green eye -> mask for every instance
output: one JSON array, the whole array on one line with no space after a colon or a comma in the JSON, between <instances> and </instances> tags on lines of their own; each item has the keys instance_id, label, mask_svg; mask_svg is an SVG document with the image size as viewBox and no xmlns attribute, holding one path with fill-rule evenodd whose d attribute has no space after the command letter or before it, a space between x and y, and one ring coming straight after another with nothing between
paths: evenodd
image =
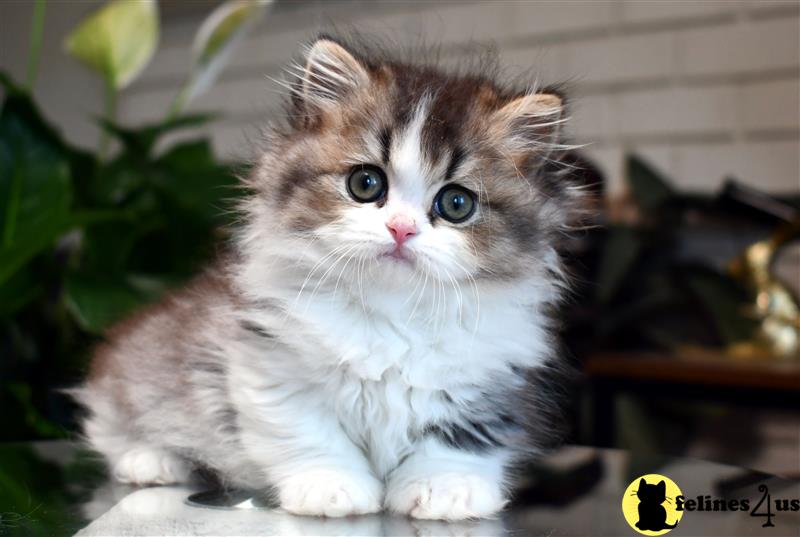
<instances>
[{"instance_id":1,"label":"green eye","mask_svg":"<svg viewBox=\"0 0 800 537\"><path fill-rule=\"evenodd\" d=\"M349 193L354 200L363 203L367 203L374 202L381 198L385 195L387 188L387 183L384 171L377 167L364 165L353 169L347 180L347 188Z\"/></svg>"},{"instance_id":2,"label":"green eye","mask_svg":"<svg viewBox=\"0 0 800 537\"><path fill-rule=\"evenodd\" d=\"M434 201L434 211L444 219L454 223L459 223L468 219L474 212L476 204L474 194L470 191L458 185L449 185L440 190Z\"/></svg>"}]
</instances>

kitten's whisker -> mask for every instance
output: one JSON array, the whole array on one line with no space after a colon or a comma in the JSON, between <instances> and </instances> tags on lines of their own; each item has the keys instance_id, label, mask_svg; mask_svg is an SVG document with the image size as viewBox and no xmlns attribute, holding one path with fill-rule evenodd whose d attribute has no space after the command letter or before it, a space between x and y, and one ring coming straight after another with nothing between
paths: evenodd
<instances>
[{"instance_id":1,"label":"kitten's whisker","mask_svg":"<svg viewBox=\"0 0 800 537\"><path fill-rule=\"evenodd\" d=\"M457 280L449 270L445 266L448 261L454 261L447 258L442 259L438 252L434 251L428 254L429 256L436 259L444 274L448 279L455 292L457 303L458 304L459 324L461 323L464 302L460 287L457 282ZM437 267L437 276L441 281L441 289L443 300L443 312L442 319L449 317L449 312L447 308L447 295L445 285L445 281L441 278L441 274Z\"/></svg>"},{"instance_id":2,"label":"kitten's whisker","mask_svg":"<svg viewBox=\"0 0 800 537\"><path fill-rule=\"evenodd\" d=\"M334 256L339 252L345 248L345 246L338 246L331 251L316 262L308 273L298 293L298 297L302 292L305 287L316 271L324 264L326 260Z\"/></svg>"},{"instance_id":3,"label":"kitten's whisker","mask_svg":"<svg viewBox=\"0 0 800 537\"><path fill-rule=\"evenodd\" d=\"M341 261L353 250L359 247L359 244L349 246L341 255L340 254L337 258L325 272L322 276L318 281L309 299L308 303L312 302L316 296L320 288L327 279L330 274L335 268L338 264Z\"/></svg>"},{"instance_id":4,"label":"kitten's whisker","mask_svg":"<svg viewBox=\"0 0 800 537\"><path fill-rule=\"evenodd\" d=\"M422 270L418 270L414 272L414 279L415 283L414 287L402 304L404 306L408 304L413 298L416 292L421 281L422 275Z\"/></svg>"},{"instance_id":5,"label":"kitten's whisker","mask_svg":"<svg viewBox=\"0 0 800 537\"><path fill-rule=\"evenodd\" d=\"M463 298L460 287L456 280L446 268L442 268L450 281L456 294L457 303L458 307L458 325L463 327L463 309L464 307Z\"/></svg>"},{"instance_id":6,"label":"kitten's whisker","mask_svg":"<svg viewBox=\"0 0 800 537\"><path fill-rule=\"evenodd\" d=\"M296 248L293 247L282 249L284 251L274 256L274 263L282 259L289 259L292 263L292 268L299 268L300 266L305 260L309 251L319 239L319 235L313 235L310 241L303 237L295 239L291 242L291 246L304 243L305 247L299 254L294 255ZM284 254L288 254L292 254L284 257Z\"/></svg>"},{"instance_id":7,"label":"kitten's whisker","mask_svg":"<svg viewBox=\"0 0 800 537\"><path fill-rule=\"evenodd\" d=\"M366 264L367 260L365 256L361 256L358 267L358 277L359 295L363 311L366 315L367 310L363 287L363 279L364 265Z\"/></svg>"},{"instance_id":8,"label":"kitten's whisker","mask_svg":"<svg viewBox=\"0 0 800 537\"><path fill-rule=\"evenodd\" d=\"M480 293L478 285L475 279L467 269L460 263L456 259L450 260L462 271L472 287L475 298L476 310L474 327L472 333L472 337L474 338L478 331L480 318Z\"/></svg>"},{"instance_id":9,"label":"kitten's whisker","mask_svg":"<svg viewBox=\"0 0 800 537\"><path fill-rule=\"evenodd\" d=\"M434 312L434 307L438 306L438 291L436 279L434 273L435 267L430 263L429 268L430 272L432 289L431 294L431 298L428 311L426 317L427 322L431 324L435 327L436 318Z\"/></svg>"},{"instance_id":10,"label":"kitten's whisker","mask_svg":"<svg viewBox=\"0 0 800 537\"><path fill-rule=\"evenodd\" d=\"M346 248L346 244L335 248L318 261L312 268L307 275L300 288L293 302L292 309L297 305L304 290L316 271L329 259L333 257Z\"/></svg>"},{"instance_id":11,"label":"kitten's whisker","mask_svg":"<svg viewBox=\"0 0 800 537\"><path fill-rule=\"evenodd\" d=\"M407 323L412 319L416 311L422 297L427 286L428 276L428 264L427 260L423 259L423 264L422 266L424 274L424 280L423 285L418 295L414 305L409 316Z\"/></svg>"},{"instance_id":12,"label":"kitten's whisker","mask_svg":"<svg viewBox=\"0 0 800 537\"><path fill-rule=\"evenodd\" d=\"M275 84L284 89L284 90L278 90L270 89L270 91L278 94L285 95L286 91L283 91L286 90L293 93L297 90L294 85L288 82L269 76L265 77L271 82Z\"/></svg>"},{"instance_id":13,"label":"kitten's whisker","mask_svg":"<svg viewBox=\"0 0 800 537\"><path fill-rule=\"evenodd\" d=\"M441 277L440 271L438 267L434 266L436 273L435 284L436 282L436 307L433 319L434 319L434 325L438 324L437 330L440 330L443 324L444 313L446 313L446 297L444 294L444 286ZM442 313L440 313L440 306L442 309Z\"/></svg>"},{"instance_id":14,"label":"kitten's whisker","mask_svg":"<svg viewBox=\"0 0 800 537\"><path fill-rule=\"evenodd\" d=\"M341 279L350 262L353 258L357 256L360 258L361 254L357 249L355 252L350 254L347 260L340 271L335 284L333 296L335 299Z\"/></svg>"}]
</instances>

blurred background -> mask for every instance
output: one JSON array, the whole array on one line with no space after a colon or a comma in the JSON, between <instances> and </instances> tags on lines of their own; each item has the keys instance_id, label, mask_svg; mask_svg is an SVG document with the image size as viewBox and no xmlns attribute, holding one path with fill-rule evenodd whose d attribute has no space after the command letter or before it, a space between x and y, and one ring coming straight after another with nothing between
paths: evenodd
<instances>
[{"instance_id":1,"label":"blurred background","mask_svg":"<svg viewBox=\"0 0 800 537\"><path fill-rule=\"evenodd\" d=\"M445 66L491 48L511 74L531 69L544 84L564 83L571 103L570 137L586 147L573 156L585 181L597 185L601 207L594 227L580 234L568 253L577 285L564 328L569 358L584 374L574 387L582 393L571 411L570 442L699 457L786 475L800 475L800 322L797 305L800 277L800 7L799 1L651 1L487 2L321 1L231 2L162 0L158 2L55 2L7 0L0 5L0 68L4 101L0 129L0 442L74 437L75 409L59 390L80 381L90 350L110 323L185 280L224 241L234 174L246 169L260 125L277 112L283 65L320 29L357 30L402 44L438 43Z\"/></svg>"}]
</instances>

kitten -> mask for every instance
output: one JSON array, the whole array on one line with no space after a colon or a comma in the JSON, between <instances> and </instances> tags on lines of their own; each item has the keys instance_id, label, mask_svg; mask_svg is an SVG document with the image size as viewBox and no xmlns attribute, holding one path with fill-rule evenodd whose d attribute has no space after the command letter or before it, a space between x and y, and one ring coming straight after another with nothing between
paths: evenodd
<instances>
[{"instance_id":1,"label":"kitten","mask_svg":"<svg viewBox=\"0 0 800 537\"><path fill-rule=\"evenodd\" d=\"M484 75L446 74L432 67L404 64L324 36L309 46L290 93L285 121L269 127L267 148L244 183L250 192L242 206L242 224L232 254L186 287L110 331L108 343L98 350L79 398L89 411L84 430L90 444L107 458L117 479L137 485L182 482L195 467L213 470L228 486L274 490L283 509L296 514L341 516L387 510L420 518L449 520L492 516L506 505L512 467L536 452L549 435L548 419L558 408L545 393L552 387L545 377L559 363L549 314L565 288L557 247L567 232L581 198L559 163L563 101L556 94L513 90Z\"/></svg>"}]
</instances>

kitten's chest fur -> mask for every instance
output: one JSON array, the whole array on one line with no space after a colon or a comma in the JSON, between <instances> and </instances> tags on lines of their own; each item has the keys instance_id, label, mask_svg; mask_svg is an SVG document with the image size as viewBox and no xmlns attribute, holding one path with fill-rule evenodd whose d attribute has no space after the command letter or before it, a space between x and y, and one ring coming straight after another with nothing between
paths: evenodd
<instances>
[{"instance_id":1,"label":"kitten's chest fur","mask_svg":"<svg viewBox=\"0 0 800 537\"><path fill-rule=\"evenodd\" d=\"M384 293L369 300L370 308L366 308L359 300L349 300L345 297L323 297L303 310L301 329L322 353L317 364L335 367L340 377L355 382L374 382L380 384L399 384L409 389L444 391L482 383L487 374L508 370L511 366L528 367L536 365L538 354L537 335L542 332L544 320L529 306L505 296L475 295L443 291L440 296L415 303L407 295Z\"/></svg>"},{"instance_id":2,"label":"kitten's chest fur","mask_svg":"<svg viewBox=\"0 0 800 537\"><path fill-rule=\"evenodd\" d=\"M306 383L321 403L329 408L353 442L364 450L377 473L383 475L396 466L429 427L458 421L484 397L486 391L513 377L512 368L536 366L544 348L537 339L541 321L529 308L503 297L482 297L482 303L455 294L413 305L406 297L383 294L382 300L372 299L369 310L358 300L323 294L304 307L284 336L298 352L295 382Z\"/></svg>"}]
</instances>

